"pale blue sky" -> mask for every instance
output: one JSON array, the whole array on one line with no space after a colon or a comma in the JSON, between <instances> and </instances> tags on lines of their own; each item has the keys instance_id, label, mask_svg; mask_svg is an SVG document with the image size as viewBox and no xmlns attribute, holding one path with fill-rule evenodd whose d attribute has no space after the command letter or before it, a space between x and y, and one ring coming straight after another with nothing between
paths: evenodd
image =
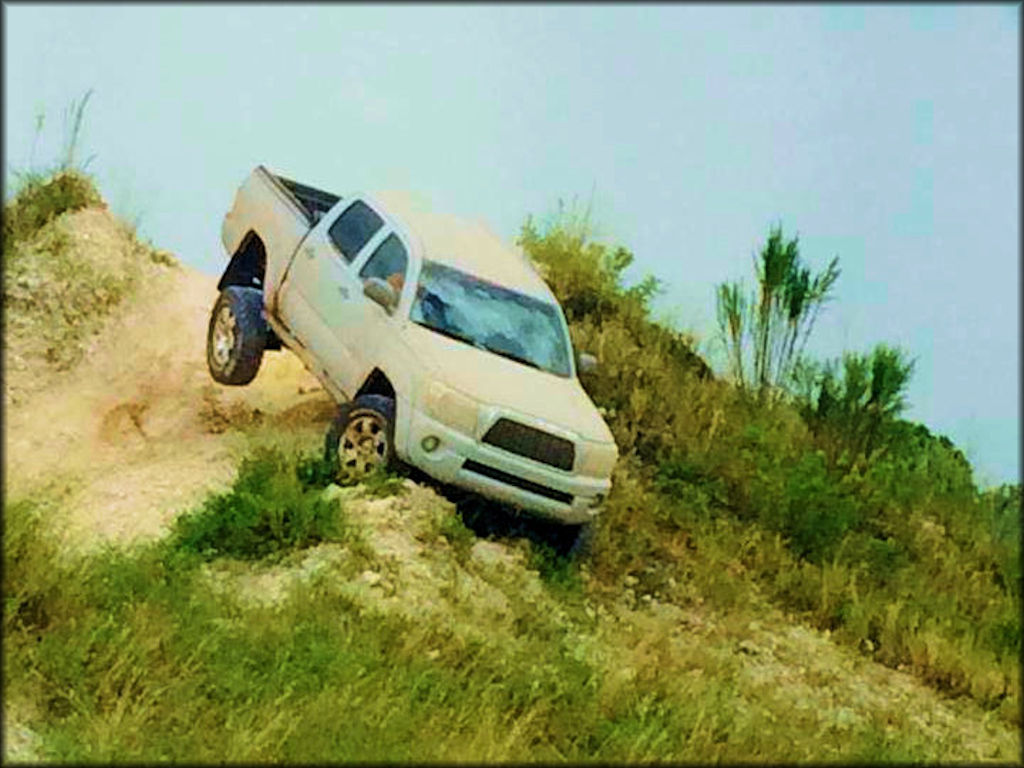
<instances>
[{"instance_id":1,"label":"pale blue sky","mask_svg":"<svg viewBox=\"0 0 1024 768\"><path fill-rule=\"evenodd\" d=\"M713 352L715 283L730 279L752 280L751 258L774 222L800 236L803 259L819 269L838 254L843 273L820 321L810 351L823 358L885 342L902 345L917 359L907 416L951 437L972 459L981 482L1019 481L1020 8L1013 6L662 5L638 6L66 5L4 4L5 180L31 163L36 114L46 113L33 162L42 167L58 156L64 107L92 87L80 147L114 211L139 222L141 233L206 272L224 267L218 228L237 186L255 163L342 194L358 189L411 188L427 194L437 208L488 220L504 237L513 238L527 215L546 216L563 199L594 197L594 219L606 239L628 246L636 255L635 277L651 271L668 285L658 310L699 336L704 353Z\"/></svg>"}]
</instances>

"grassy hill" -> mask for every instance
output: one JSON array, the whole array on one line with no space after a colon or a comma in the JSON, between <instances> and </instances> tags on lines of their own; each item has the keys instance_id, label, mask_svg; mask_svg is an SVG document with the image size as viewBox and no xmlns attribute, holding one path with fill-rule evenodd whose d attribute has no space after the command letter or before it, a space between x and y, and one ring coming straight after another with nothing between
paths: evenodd
<instances>
[{"instance_id":1,"label":"grassy hill","mask_svg":"<svg viewBox=\"0 0 1024 768\"><path fill-rule=\"evenodd\" d=\"M597 354L602 366L583 382L607 418L623 454L590 558L575 563L560 555L553 530L419 479L384 476L344 489L324 478L317 456L332 409L331 400L288 352L270 354L254 384L236 391L212 384L203 361L206 315L215 298L215 279L182 266L111 217L87 177L65 174L33 181L5 205L4 735L6 760L137 761L456 761L1010 761L1020 757L1019 487L980 493L956 447L920 426L892 420L884 448L865 455L844 449L842 422L821 430L797 400L760 403L711 373L686 338L649 320L653 282L623 286L629 252L595 243L571 220L524 227L522 243L564 304L577 348Z\"/></svg>"}]
</instances>

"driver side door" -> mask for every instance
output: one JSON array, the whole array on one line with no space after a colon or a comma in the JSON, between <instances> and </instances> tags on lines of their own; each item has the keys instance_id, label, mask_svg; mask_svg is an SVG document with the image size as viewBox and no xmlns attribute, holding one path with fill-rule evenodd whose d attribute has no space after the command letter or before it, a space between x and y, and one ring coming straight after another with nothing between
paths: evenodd
<instances>
[{"instance_id":1,"label":"driver side door","mask_svg":"<svg viewBox=\"0 0 1024 768\"><path fill-rule=\"evenodd\" d=\"M390 357L391 348L397 341L396 324L409 300L412 289L407 287L409 268L408 248L395 230L389 230L373 240L364 251L364 254L352 268L357 271L360 296L350 315L351 326L339 330L339 343L347 346L351 358L364 377ZM362 295L363 283L370 278L377 278L389 284L399 299L390 312L369 297Z\"/></svg>"},{"instance_id":2,"label":"driver side door","mask_svg":"<svg viewBox=\"0 0 1024 768\"><path fill-rule=\"evenodd\" d=\"M289 279L293 286L293 308L302 310L292 312L296 322L295 332L327 374L347 396L351 397L362 383L361 361L355 356L360 342L360 307L366 300L362 292L362 284L355 272L355 264L383 238L386 229L382 217L361 199L354 199L330 222L323 222L312 231L296 256Z\"/></svg>"}]
</instances>

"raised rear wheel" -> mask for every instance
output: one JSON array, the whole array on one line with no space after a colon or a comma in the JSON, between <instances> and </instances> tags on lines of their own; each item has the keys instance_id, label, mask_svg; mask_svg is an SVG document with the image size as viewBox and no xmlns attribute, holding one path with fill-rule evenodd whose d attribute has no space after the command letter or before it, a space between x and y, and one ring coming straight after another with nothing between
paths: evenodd
<instances>
[{"instance_id":1,"label":"raised rear wheel","mask_svg":"<svg viewBox=\"0 0 1024 768\"><path fill-rule=\"evenodd\" d=\"M207 364L212 377L220 383L230 385L245 385L252 381L259 369L270 331L263 316L263 294L257 289L239 286L228 286L220 294L211 313L207 339Z\"/></svg>"}]
</instances>

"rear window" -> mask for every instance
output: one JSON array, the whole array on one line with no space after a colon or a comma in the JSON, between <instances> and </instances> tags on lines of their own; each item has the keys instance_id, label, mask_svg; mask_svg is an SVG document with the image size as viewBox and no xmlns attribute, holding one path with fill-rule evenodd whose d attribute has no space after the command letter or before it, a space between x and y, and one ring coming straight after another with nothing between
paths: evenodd
<instances>
[{"instance_id":1,"label":"rear window","mask_svg":"<svg viewBox=\"0 0 1024 768\"><path fill-rule=\"evenodd\" d=\"M346 261L351 262L363 247L383 225L382 219L367 205L361 201L356 201L345 210L329 228L329 237L342 254Z\"/></svg>"}]
</instances>

